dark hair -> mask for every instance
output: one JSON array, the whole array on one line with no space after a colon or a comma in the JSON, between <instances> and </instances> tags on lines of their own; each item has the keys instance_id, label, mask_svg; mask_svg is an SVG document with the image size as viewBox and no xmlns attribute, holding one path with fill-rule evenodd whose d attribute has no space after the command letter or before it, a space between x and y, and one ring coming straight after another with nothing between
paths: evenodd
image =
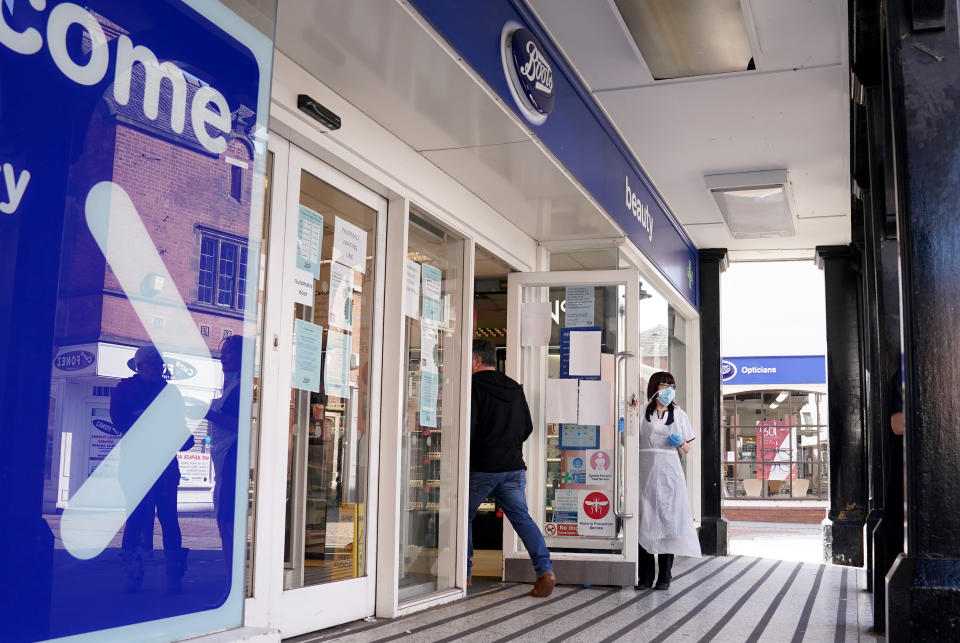
<instances>
[{"instance_id":1,"label":"dark hair","mask_svg":"<svg viewBox=\"0 0 960 643\"><path fill-rule=\"evenodd\" d=\"M649 421L651 416L656 410L656 398L661 384L668 384L675 386L675 379L671 373L664 371L653 373L648 382L647 389L647 394L648 404L645 410L645 418ZM672 402L667 408L668 414L667 425L672 424L673 420L673 413L676 403Z\"/></svg>"},{"instance_id":2,"label":"dark hair","mask_svg":"<svg viewBox=\"0 0 960 643\"><path fill-rule=\"evenodd\" d=\"M483 339L474 339L472 346L472 354L474 358L479 358L482 365L496 367L496 347L491 341Z\"/></svg>"},{"instance_id":3,"label":"dark hair","mask_svg":"<svg viewBox=\"0 0 960 643\"><path fill-rule=\"evenodd\" d=\"M229 335L222 340L220 344L220 350L221 354L229 352L234 352L239 355L242 354L243 342L243 335Z\"/></svg>"}]
</instances>

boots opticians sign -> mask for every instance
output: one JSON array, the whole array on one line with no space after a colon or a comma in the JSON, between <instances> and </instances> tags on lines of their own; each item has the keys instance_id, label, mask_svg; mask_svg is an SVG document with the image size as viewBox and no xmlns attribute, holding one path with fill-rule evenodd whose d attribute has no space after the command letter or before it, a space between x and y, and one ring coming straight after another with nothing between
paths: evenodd
<instances>
[{"instance_id":1,"label":"boots opticians sign","mask_svg":"<svg viewBox=\"0 0 960 643\"><path fill-rule=\"evenodd\" d=\"M533 124L542 125L554 108L555 99L553 70L541 44L529 30L514 22L508 22L504 27L501 34L501 53L503 68L508 80L511 93L517 106L525 117Z\"/></svg>"},{"instance_id":2,"label":"boots opticians sign","mask_svg":"<svg viewBox=\"0 0 960 643\"><path fill-rule=\"evenodd\" d=\"M212 403L223 395L219 339L200 329L216 327L227 337L254 327L273 42L221 3L207 0L85 0L0 0L0 311L0 395L9 421L0 427L0 437L11 456L0 461L1 478L17 482L1 499L0 566L11 590L0 603L4 640L42 640L76 636L96 641L177 640L242 624L247 486L250 429L249 418L206 418ZM181 477L195 478L185 462L210 461L201 444L207 424L211 435L228 435L234 446L215 473L217 498L236 498L213 509L210 492L182 488ZM240 409L252 403L252 346L243 343L238 387ZM186 503L206 503L203 517L181 515ZM22 426L45 427L45 432L23 432ZM164 538L153 543L157 520ZM226 454L226 439L212 453Z\"/></svg>"}]
</instances>

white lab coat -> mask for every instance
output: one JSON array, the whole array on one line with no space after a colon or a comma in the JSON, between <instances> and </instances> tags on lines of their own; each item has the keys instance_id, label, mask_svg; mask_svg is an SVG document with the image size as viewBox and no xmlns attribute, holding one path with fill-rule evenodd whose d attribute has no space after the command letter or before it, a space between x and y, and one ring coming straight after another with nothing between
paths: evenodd
<instances>
[{"instance_id":1,"label":"white lab coat","mask_svg":"<svg viewBox=\"0 0 960 643\"><path fill-rule=\"evenodd\" d=\"M655 410L651 415L648 422L644 416L645 409L641 409L639 433L639 480L640 484L639 529L638 539L641 546L650 554L672 554L700 558L701 552L687 495L684 477L678 452L669 442L668 436L674 432L689 442L695 435L687 415L681 408L675 407L673 424L667 426L668 412L664 411L663 418L658 418Z\"/></svg>"}]
</instances>

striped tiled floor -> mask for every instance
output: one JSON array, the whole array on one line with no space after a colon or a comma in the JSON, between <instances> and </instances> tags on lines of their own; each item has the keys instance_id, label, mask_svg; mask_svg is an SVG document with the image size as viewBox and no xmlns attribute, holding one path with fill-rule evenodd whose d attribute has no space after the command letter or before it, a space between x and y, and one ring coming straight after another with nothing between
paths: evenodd
<instances>
[{"instance_id":1,"label":"striped tiled floor","mask_svg":"<svg viewBox=\"0 0 960 643\"><path fill-rule=\"evenodd\" d=\"M775 642L879 640L862 620L869 611L861 570L815 564L737 556L676 560L672 589L665 591L558 586L551 597L543 600L527 596L531 585L504 583L476 584L467 599L395 620L359 621L290 640L296 643L309 643L333 640L358 643L402 640L431 642L468 640L472 643L517 641L765 641Z\"/></svg>"}]
</instances>

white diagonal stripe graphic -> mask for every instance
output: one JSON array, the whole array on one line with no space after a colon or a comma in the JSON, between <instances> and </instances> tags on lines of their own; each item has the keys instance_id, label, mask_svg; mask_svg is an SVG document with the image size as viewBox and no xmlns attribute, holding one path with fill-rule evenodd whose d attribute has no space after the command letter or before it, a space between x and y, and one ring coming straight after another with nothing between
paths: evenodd
<instances>
[{"instance_id":1,"label":"white diagonal stripe graphic","mask_svg":"<svg viewBox=\"0 0 960 643\"><path fill-rule=\"evenodd\" d=\"M75 558L90 559L101 553L189 437L190 433L181 420L172 427L171 418L184 418L184 407L181 396L172 384L168 384L73 496L63 514L60 528L63 545ZM174 287L163 299L163 311L172 323L170 327L183 329L174 343L156 333L150 320L158 305L149 300L150 294L142 292L148 276L169 274L128 194L112 181L97 183L89 192L85 204L86 222L95 240L154 345L161 353L171 350L209 359L210 353L182 299Z\"/></svg>"}]
</instances>

